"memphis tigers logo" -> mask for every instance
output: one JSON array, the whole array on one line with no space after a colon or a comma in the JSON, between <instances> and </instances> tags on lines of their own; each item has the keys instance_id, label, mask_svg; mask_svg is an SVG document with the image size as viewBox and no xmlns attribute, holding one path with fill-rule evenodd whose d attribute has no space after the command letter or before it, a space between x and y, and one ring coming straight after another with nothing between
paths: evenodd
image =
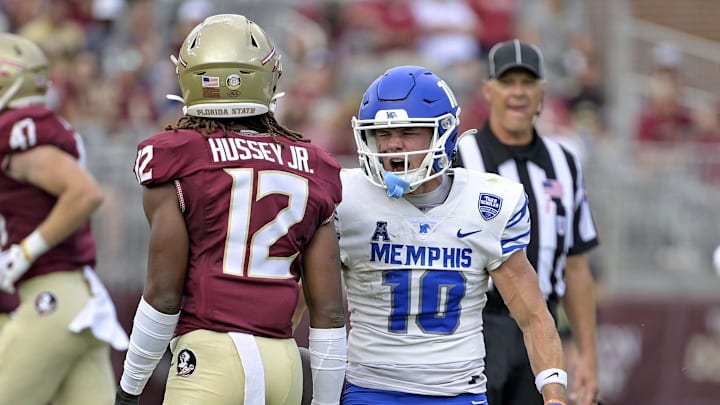
<instances>
[{"instance_id":1,"label":"memphis tigers logo","mask_svg":"<svg viewBox=\"0 0 720 405\"><path fill-rule=\"evenodd\" d=\"M478 200L478 209L483 219L487 221L492 219L496 217L499 213L501 209L502 205L502 198L493 194L481 193Z\"/></svg>"}]
</instances>

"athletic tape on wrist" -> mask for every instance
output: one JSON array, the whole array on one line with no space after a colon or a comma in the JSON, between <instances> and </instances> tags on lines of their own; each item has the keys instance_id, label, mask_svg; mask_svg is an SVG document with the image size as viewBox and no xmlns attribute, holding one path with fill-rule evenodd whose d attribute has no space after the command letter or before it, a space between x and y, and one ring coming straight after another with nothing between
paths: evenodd
<instances>
[{"instance_id":1,"label":"athletic tape on wrist","mask_svg":"<svg viewBox=\"0 0 720 405\"><path fill-rule=\"evenodd\" d=\"M343 387L347 360L346 337L346 327L325 329L318 329L309 327L309 346L310 364L312 372L313 396L312 405L335 404L339 403Z\"/></svg>"},{"instance_id":2,"label":"athletic tape on wrist","mask_svg":"<svg viewBox=\"0 0 720 405\"><path fill-rule=\"evenodd\" d=\"M39 256L45 253L49 248L48 244L42 236L38 230L35 230L24 239L21 241L20 246L28 262L32 262Z\"/></svg>"},{"instance_id":3,"label":"athletic tape on wrist","mask_svg":"<svg viewBox=\"0 0 720 405\"><path fill-rule=\"evenodd\" d=\"M567 386L567 374L564 370L557 368L552 368L541 371L535 378L535 383L537 390L541 393L544 386L550 384L559 384L566 388Z\"/></svg>"},{"instance_id":4,"label":"athletic tape on wrist","mask_svg":"<svg viewBox=\"0 0 720 405\"><path fill-rule=\"evenodd\" d=\"M123 366L123 373L120 380L120 386L124 392L134 395L139 395L143 390L156 366L163 356L172 337L179 319L180 312L173 314L167 314L159 312L141 297L135 316L128 350Z\"/></svg>"}]
</instances>

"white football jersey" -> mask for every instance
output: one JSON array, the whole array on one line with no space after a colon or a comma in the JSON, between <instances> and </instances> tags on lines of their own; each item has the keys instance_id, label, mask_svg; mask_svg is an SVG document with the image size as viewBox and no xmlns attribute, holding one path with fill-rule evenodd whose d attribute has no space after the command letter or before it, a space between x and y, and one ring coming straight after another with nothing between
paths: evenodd
<instances>
[{"instance_id":1,"label":"white football jersey","mask_svg":"<svg viewBox=\"0 0 720 405\"><path fill-rule=\"evenodd\" d=\"M457 169L448 172L453 184L444 204L423 212L406 200L387 198L385 190L371 184L357 168L342 171L343 199L337 210L336 226L340 243L351 325L348 347L348 381L358 386L428 395L453 395L484 392L485 378L482 373L485 353L482 331L482 311L486 301L489 271L496 269L516 250L525 248L529 242L530 224L527 200L522 185L493 174Z\"/></svg>"}]
</instances>

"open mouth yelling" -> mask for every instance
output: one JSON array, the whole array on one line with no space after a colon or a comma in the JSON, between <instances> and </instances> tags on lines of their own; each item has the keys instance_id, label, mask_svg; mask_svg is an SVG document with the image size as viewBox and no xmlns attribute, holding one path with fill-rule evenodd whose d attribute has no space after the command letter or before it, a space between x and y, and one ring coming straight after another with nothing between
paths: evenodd
<instances>
[{"instance_id":1,"label":"open mouth yelling","mask_svg":"<svg viewBox=\"0 0 720 405\"><path fill-rule=\"evenodd\" d=\"M388 161L390 166L390 170L393 172L399 172L406 171L407 169L406 163L405 159L401 158L389 158Z\"/></svg>"}]
</instances>

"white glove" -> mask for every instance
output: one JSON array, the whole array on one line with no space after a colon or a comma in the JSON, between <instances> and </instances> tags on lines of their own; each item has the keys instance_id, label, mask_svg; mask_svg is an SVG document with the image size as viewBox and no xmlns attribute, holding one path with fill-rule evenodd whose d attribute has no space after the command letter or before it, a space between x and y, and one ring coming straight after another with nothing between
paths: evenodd
<instances>
[{"instance_id":1,"label":"white glove","mask_svg":"<svg viewBox=\"0 0 720 405\"><path fill-rule=\"evenodd\" d=\"M32 262L28 260L23 250L19 244L12 244L8 250L0 251L0 290L10 293L15 293L14 283L30 268Z\"/></svg>"}]
</instances>

